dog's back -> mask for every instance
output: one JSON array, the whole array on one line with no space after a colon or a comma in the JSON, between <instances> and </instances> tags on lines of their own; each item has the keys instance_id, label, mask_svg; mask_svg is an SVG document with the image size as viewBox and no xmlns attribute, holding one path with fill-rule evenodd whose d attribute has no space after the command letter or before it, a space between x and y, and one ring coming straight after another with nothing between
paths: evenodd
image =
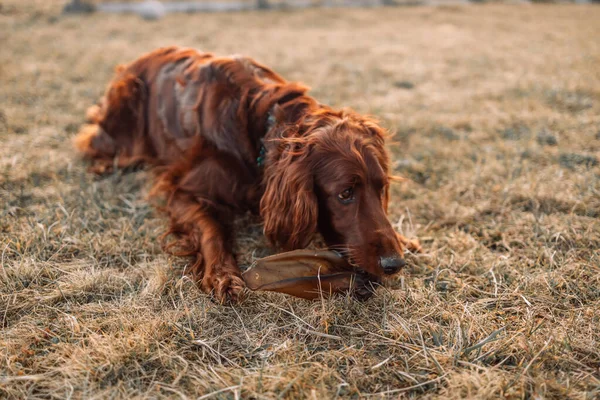
<instances>
[{"instance_id":1,"label":"dog's back","mask_svg":"<svg viewBox=\"0 0 600 400\"><path fill-rule=\"evenodd\" d=\"M202 140L217 148L242 159L253 153L252 126L248 126L248 117L242 113L251 100L251 96L269 86L285 84L284 80L275 73L250 59L241 57L216 57L210 53L204 53L191 49L171 47L156 50L141 57L127 65L117 67L116 74L99 104L88 108L87 117L89 124L84 125L74 141L76 148L93 162L91 170L97 173L109 172L115 166L122 168L141 163L168 164L180 159L198 140Z\"/></svg>"}]
</instances>

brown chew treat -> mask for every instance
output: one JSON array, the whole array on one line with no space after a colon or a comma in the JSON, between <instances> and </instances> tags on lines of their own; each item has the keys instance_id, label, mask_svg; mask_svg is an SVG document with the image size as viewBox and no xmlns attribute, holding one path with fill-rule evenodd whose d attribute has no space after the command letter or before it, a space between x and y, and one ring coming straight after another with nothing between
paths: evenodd
<instances>
[{"instance_id":1,"label":"brown chew treat","mask_svg":"<svg viewBox=\"0 0 600 400\"><path fill-rule=\"evenodd\" d=\"M296 250L289 252L278 254L257 260L242 276L248 288L252 290L262 290L280 292L307 299L315 299L335 293L341 293L355 290L362 298L367 294L366 286L369 282L363 276L355 273L345 259L333 251L315 250Z\"/></svg>"}]
</instances>

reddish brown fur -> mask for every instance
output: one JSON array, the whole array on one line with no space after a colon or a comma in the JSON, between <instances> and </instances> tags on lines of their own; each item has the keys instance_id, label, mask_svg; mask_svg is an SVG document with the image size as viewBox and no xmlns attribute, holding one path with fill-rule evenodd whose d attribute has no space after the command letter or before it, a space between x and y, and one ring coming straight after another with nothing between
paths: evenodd
<instances>
[{"instance_id":1,"label":"reddish brown fur","mask_svg":"<svg viewBox=\"0 0 600 400\"><path fill-rule=\"evenodd\" d=\"M125 167L143 163L156 166L157 180L151 194L166 199L164 209L172 221L166 235L173 234L178 238L164 247L178 255L191 255L195 259L190 271L199 280L204 291L213 292L220 300L237 298L244 286L231 247L233 213L248 211L259 212L264 220L264 232L272 242L288 250L305 247L317 232L321 233L330 247L337 249L374 277L383 275L378 260L389 255L401 257L404 238L395 234L385 215L389 193L389 161L384 146L385 133L373 120L349 111L337 111L320 104L306 94L307 88L299 84L287 82L271 70L251 59L240 57L220 57L190 49L171 47L156 50L117 70L116 75L99 105L88 109L90 125L86 125L75 139L75 146L92 161L91 170L97 173L108 173L114 166ZM352 186L355 196L350 204L342 205L337 194ZM263 167L256 164L262 143L267 149ZM276 123L269 125L268 116L274 115Z\"/></svg>"}]
</instances>

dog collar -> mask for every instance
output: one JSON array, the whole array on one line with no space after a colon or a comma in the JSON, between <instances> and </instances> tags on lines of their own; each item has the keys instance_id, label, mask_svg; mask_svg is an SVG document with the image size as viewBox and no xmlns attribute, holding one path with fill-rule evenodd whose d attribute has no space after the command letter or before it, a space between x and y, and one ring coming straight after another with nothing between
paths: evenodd
<instances>
[{"instance_id":1,"label":"dog collar","mask_svg":"<svg viewBox=\"0 0 600 400\"><path fill-rule=\"evenodd\" d=\"M258 167L263 167L266 155L266 148L264 144L264 140L262 138L260 139L261 145L258 156L256 159L256 163ZM274 127L277 121L272 108L268 113L265 129L265 135Z\"/></svg>"},{"instance_id":2,"label":"dog collar","mask_svg":"<svg viewBox=\"0 0 600 400\"><path fill-rule=\"evenodd\" d=\"M266 126L266 131L265 133L269 131L276 123L276 118L273 112L275 110L271 109L268 114L268 116Z\"/></svg>"},{"instance_id":3,"label":"dog collar","mask_svg":"<svg viewBox=\"0 0 600 400\"><path fill-rule=\"evenodd\" d=\"M264 163L266 154L266 148L265 148L263 140L261 138L261 148L260 148L258 157L256 159L256 163L258 167L262 167Z\"/></svg>"}]
</instances>

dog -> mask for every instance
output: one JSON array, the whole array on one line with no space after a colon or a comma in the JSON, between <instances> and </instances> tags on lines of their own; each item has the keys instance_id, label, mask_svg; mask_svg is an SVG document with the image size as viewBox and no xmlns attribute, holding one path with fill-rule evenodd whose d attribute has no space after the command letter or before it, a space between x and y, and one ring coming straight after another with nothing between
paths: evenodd
<instances>
[{"instance_id":1,"label":"dog","mask_svg":"<svg viewBox=\"0 0 600 400\"><path fill-rule=\"evenodd\" d=\"M104 175L118 168L129 168L145 164L153 167L156 175L151 195L163 199L163 209L170 219L170 227L162 237L176 237L163 247L172 254L193 256L188 271L205 291L211 293L220 301L238 301L245 286L232 249L233 238L232 223L235 215L249 211L260 215L264 222L264 233L271 243L285 250L305 248L319 232L329 248L340 252L352 265L375 280L397 272L406 264L403 255L406 246L418 252L418 245L395 232L387 217L390 184L393 179L385 146L387 134L373 119L349 110L335 110L318 102L307 94L308 88L302 84L289 82L267 67L250 58L241 56L221 57L187 48L169 47L155 50L124 66L117 67L116 74L100 102L87 111L88 122L74 139L75 147L91 162L90 171Z\"/></svg>"}]
</instances>

